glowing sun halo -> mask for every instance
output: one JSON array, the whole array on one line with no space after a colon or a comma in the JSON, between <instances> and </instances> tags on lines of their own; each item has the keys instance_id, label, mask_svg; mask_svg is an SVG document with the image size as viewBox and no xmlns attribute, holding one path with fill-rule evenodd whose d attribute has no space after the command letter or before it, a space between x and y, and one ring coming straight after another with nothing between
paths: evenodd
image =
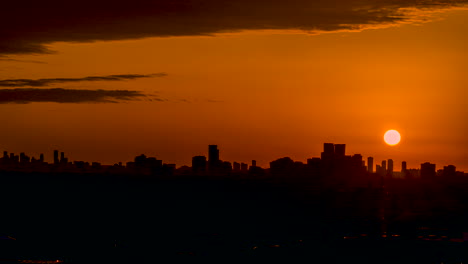
<instances>
[{"instance_id":1,"label":"glowing sun halo","mask_svg":"<svg viewBox=\"0 0 468 264\"><path fill-rule=\"evenodd\" d=\"M384 135L384 139L385 143L391 146L397 145L400 142L401 138L400 134L398 131L394 130L388 130Z\"/></svg>"}]
</instances>

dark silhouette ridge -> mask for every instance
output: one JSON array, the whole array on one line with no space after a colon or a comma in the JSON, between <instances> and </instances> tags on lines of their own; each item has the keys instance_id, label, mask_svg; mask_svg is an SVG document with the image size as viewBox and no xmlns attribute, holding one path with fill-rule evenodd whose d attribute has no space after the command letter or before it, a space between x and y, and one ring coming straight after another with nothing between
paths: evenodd
<instances>
[{"instance_id":1,"label":"dark silhouette ridge","mask_svg":"<svg viewBox=\"0 0 468 264\"><path fill-rule=\"evenodd\" d=\"M183 262L189 259L221 263L227 260L264 262L281 261L288 263L302 262L337 263L459 263L468 261L468 177L451 164L438 171L434 164L422 163L420 169L408 169L403 162L401 172L392 171L393 160L387 160L374 172L371 161L366 168L361 154L346 155L344 144L325 143L321 158L309 158L305 164L286 157L270 162L270 168L260 168L253 159L250 166L244 163L223 161L217 145L208 146L208 159L204 156L193 156L192 167L184 166L176 168L175 164L165 164L162 160L142 154L125 164L103 165L96 162L70 161L65 152L53 151L53 163L46 162L42 154L37 158L5 152L0 160L0 199L3 216L0 232L0 246L9 250L0 252L0 260L35 260L62 261L66 263L127 263L161 261Z\"/></svg>"}]
</instances>

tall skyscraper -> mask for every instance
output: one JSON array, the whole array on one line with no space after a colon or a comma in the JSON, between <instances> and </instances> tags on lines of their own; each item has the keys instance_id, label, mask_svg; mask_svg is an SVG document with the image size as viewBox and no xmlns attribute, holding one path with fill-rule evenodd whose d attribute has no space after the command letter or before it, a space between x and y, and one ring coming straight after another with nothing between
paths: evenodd
<instances>
[{"instance_id":1,"label":"tall skyscraper","mask_svg":"<svg viewBox=\"0 0 468 264\"><path fill-rule=\"evenodd\" d=\"M324 143L324 152L328 154L334 154L334 144L332 143Z\"/></svg>"},{"instance_id":2,"label":"tall skyscraper","mask_svg":"<svg viewBox=\"0 0 468 264\"><path fill-rule=\"evenodd\" d=\"M367 163L367 168L369 173L373 173L373 159L374 161L373 157L368 157L367 161L368 165Z\"/></svg>"},{"instance_id":3,"label":"tall skyscraper","mask_svg":"<svg viewBox=\"0 0 468 264\"><path fill-rule=\"evenodd\" d=\"M408 176L407 169L407 165L406 161L402 161L401 170L401 175L403 178L407 178Z\"/></svg>"},{"instance_id":4,"label":"tall skyscraper","mask_svg":"<svg viewBox=\"0 0 468 264\"><path fill-rule=\"evenodd\" d=\"M354 154L351 158L353 166L356 168L360 168L362 165L363 164L362 159L362 155L360 154Z\"/></svg>"},{"instance_id":5,"label":"tall skyscraper","mask_svg":"<svg viewBox=\"0 0 468 264\"><path fill-rule=\"evenodd\" d=\"M383 160L381 163L381 168L385 173L387 171L387 167L386 160Z\"/></svg>"},{"instance_id":6,"label":"tall skyscraper","mask_svg":"<svg viewBox=\"0 0 468 264\"><path fill-rule=\"evenodd\" d=\"M216 168L219 167L220 167L219 150L218 151L217 145L209 145L208 154L208 161L209 167L211 170Z\"/></svg>"},{"instance_id":7,"label":"tall skyscraper","mask_svg":"<svg viewBox=\"0 0 468 264\"><path fill-rule=\"evenodd\" d=\"M330 160L334 157L335 153L334 143L324 143L324 148L322 153L321 154L321 159L324 160Z\"/></svg>"},{"instance_id":8,"label":"tall skyscraper","mask_svg":"<svg viewBox=\"0 0 468 264\"><path fill-rule=\"evenodd\" d=\"M388 163L387 174L388 177L393 177L393 161L392 159L388 159Z\"/></svg>"},{"instance_id":9,"label":"tall skyscraper","mask_svg":"<svg viewBox=\"0 0 468 264\"><path fill-rule=\"evenodd\" d=\"M337 144L333 145L335 146L334 152L335 156L340 158L344 158L345 154L345 150L346 146L345 144Z\"/></svg>"},{"instance_id":10,"label":"tall skyscraper","mask_svg":"<svg viewBox=\"0 0 468 264\"><path fill-rule=\"evenodd\" d=\"M54 164L57 164L55 165L59 164L59 157L58 150L54 150Z\"/></svg>"}]
</instances>

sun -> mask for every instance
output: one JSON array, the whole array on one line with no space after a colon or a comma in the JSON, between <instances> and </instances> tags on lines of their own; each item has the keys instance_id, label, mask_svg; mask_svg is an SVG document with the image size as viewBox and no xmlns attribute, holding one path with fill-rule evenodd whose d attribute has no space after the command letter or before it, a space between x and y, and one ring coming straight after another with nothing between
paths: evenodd
<instances>
[{"instance_id":1,"label":"sun","mask_svg":"<svg viewBox=\"0 0 468 264\"><path fill-rule=\"evenodd\" d=\"M400 134L398 131L394 130L388 130L384 135L384 139L385 143L391 146L395 146L396 145L400 142L401 138Z\"/></svg>"}]
</instances>

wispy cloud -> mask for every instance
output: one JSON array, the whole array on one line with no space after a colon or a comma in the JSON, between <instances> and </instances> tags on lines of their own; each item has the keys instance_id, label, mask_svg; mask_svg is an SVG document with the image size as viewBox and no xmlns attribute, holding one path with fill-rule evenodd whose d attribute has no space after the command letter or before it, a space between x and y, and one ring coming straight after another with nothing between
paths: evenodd
<instances>
[{"instance_id":1,"label":"wispy cloud","mask_svg":"<svg viewBox=\"0 0 468 264\"><path fill-rule=\"evenodd\" d=\"M46 62L33 60L23 60L19 59L5 58L0 57L0 61L16 62L25 63L43 64L47 64Z\"/></svg>"},{"instance_id":2,"label":"wispy cloud","mask_svg":"<svg viewBox=\"0 0 468 264\"><path fill-rule=\"evenodd\" d=\"M48 89L26 88L18 88L16 89L0 89L0 104L14 103L15 104L23 104L37 102L75 103L116 103L125 101L140 100L147 96L140 91L120 90L88 90L72 89L54 88ZM163 99L157 98L151 98L150 101L163 101Z\"/></svg>"},{"instance_id":3,"label":"wispy cloud","mask_svg":"<svg viewBox=\"0 0 468 264\"><path fill-rule=\"evenodd\" d=\"M461 7L468 4L468 0L295 0L179 0L175 1L161 0L133 0L130 5L126 1L102 0L98 1L92 0L44 0L40 1L30 1L26 4L21 1L2 1L2 14L0 18L0 54L45 53L51 53L46 44L59 41L72 42L89 42L99 40L110 40L133 39L153 37L211 35L218 33L248 30L299 30L310 33L342 31L359 31L367 28L386 27L403 23L412 23L427 20L427 15L438 11Z\"/></svg>"},{"instance_id":4,"label":"wispy cloud","mask_svg":"<svg viewBox=\"0 0 468 264\"><path fill-rule=\"evenodd\" d=\"M163 77L168 75L165 73L156 73L154 74L149 74L145 75L139 74L126 74L118 75L96 76L91 76L79 78L56 78L34 79L8 79L0 80L0 87L43 87L58 83L81 82L86 82L93 81L91 82L100 81L121 81L139 79L144 78Z\"/></svg>"}]
</instances>

